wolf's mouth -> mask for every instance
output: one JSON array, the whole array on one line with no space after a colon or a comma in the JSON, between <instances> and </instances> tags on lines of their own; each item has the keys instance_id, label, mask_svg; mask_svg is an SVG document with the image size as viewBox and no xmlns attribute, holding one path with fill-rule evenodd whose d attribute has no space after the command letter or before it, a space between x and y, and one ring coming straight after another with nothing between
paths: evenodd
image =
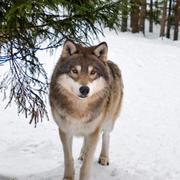
<instances>
[{"instance_id":1,"label":"wolf's mouth","mask_svg":"<svg viewBox=\"0 0 180 180\"><path fill-rule=\"evenodd\" d=\"M80 98L87 98L89 96L85 95L79 95Z\"/></svg>"}]
</instances>

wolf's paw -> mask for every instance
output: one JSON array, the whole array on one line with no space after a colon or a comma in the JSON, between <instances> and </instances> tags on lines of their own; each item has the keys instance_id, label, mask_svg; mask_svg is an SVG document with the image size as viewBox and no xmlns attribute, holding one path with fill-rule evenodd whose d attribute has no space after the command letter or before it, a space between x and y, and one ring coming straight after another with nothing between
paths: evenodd
<instances>
[{"instance_id":1,"label":"wolf's paw","mask_svg":"<svg viewBox=\"0 0 180 180\"><path fill-rule=\"evenodd\" d=\"M83 161L84 159L84 153L82 156L81 154L78 158L78 160Z\"/></svg>"},{"instance_id":2,"label":"wolf's paw","mask_svg":"<svg viewBox=\"0 0 180 180\"><path fill-rule=\"evenodd\" d=\"M78 159L78 160L83 161L84 157L83 156L79 156Z\"/></svg>"},{"instance_id":3,"label":"wolf's paw","mask_svg":"<svg viewBox=\"0 0 180 180\"><path fill-rule=\"evenodd\" d=\"M84 159L85 154L83 153L82 152L78 158L78 160L79 160L83 161Z\"/></svg>"},{"instance_id":4,"label":"wolf's paw","mask_svg":"<svg viewBox=\"0 0 180 180\"><path fill-rule=\"evenodd\" d=\"M109 164L109 158L108 157L100 156L98 163L104 166L108 166Z\"/></svg>"}]
</instances>

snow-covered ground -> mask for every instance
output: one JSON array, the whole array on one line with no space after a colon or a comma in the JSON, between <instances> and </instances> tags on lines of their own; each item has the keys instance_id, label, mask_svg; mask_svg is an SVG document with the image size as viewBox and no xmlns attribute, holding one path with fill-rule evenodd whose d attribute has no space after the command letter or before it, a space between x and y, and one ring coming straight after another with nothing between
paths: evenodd
<instances>
[{"instance_id":1,"label":"snow-covered ground","mask_svg":"<svg viewBox=\"0 0 180 180\"><path fill-rule=\"evenodd\" d=\"M140 35L134 35L127 33L121 33L117 35L110 32L106 32L106 38L101 38L102 41L107 41L109 48L109 58L118 64L122 71L125 89L124 90L125 95L122 112L111 135L110 158L110 166L103 167L96 163L100 149L100 141L95 155L91 176L91 180L180 180L180 42L175 42L159 39L153 40L144 38ZM15 105L5 110L4 109L6 102L1 101L0 106L0 180L58 180L62 179L63 173L63 154L56 126L51 117L49 122L45 121L39 124L35 129L33 125L29 125L27 120L22 116L17 115ZM78 179L79 170L81 163L77 159L82 141L81 139L75 139L73 147L76 171L76 180ZM60 52L50 57L46 54L40 54L41 59L46 62L45 66L50 74ZM2 72L3 67L0 67L0 72Z\"/></svg>"}]
</instances>

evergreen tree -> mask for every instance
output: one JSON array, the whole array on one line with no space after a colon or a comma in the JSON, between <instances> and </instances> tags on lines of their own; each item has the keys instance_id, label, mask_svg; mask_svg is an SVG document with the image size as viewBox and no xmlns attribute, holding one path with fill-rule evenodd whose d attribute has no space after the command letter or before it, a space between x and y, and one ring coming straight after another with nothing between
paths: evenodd
<instances>
[{"instance_id":1,"label":"evergreen tree","mask_svg":"<svg viewBox=\"0 0 180 180\"><path fill-rule=\"evenodd\" d=\"M162 15L160 23L160 37L164 37L165 35L165 28L167 16L167 0L164 0L162 10Z\"/></svg>"},{"instance_id":2,"label":"evergreen tree","mask_svg":"<svg viewBox=\"0 0 180 180\"><path fill-rule=\"evenodd\" d=\"M150 0L150 5L149 18L149 32L153 32L153 0Z\"/></svg>"},{"instance_id":3,"label":"evergreen tree","mask_svg":"<svg viewBox=\"0 0 180 180\"><path fill-rule=\"evenodd\" d=\"M140 14L139 29L142 33L143 32L144 35L145 33L145 25L146 11L146 4L147 4L146 0L141 0L141 7Z\"/></svg>"},{"instance_id":4,"label":"evergreen tree","mask_svg":"<svg viewBox=\"0 0 180 180\"><path fill-rule=\"evenodd\" d=\"M122 4L122 19L121 30L122 32L126 32L127 31L128 19L128 0L124 0Z\"/></svg>"},{"instance_id":5,"label":"evergreen tree","mask_svg":"<svg viewBox=\"0 0 180 180\"><path fill-rule=\"evenodd\" d=\"M35 122L35 124L45 116L48 116L46 108L45 98L48 93L48 82L47 75L41 63L36 55L38 51L55 48L61 46L65 39L72 39L79 43L90 44L93 38L98 38L99 33L103 34L103 28L107 27L111 29L115 29L120 25L119 16L121 5L121 1L105 0L50 0L52 1L44 0L0 0L0 50L1 48L0 61L1 64L8 61L10 66L10 71L0 83L0 89L5 93L9 90L9 101L8 105L13 101L15 101L17 105L19 114L21 112L25 113L26 117L30 114L31 122Z\"/></svg>"},{"instance_id":6,"label":"evergreen tree","mask_svg":"<svg viewBox=\"0 0 180 180\"><path fill-rule=\"evenodd\" d=\"M131 19L132 33L138 33L139 31L139 27L140 13L140 7L141 1L139 0L131 0Z\"/></svg>"},{"instance_id":7,"label":"evergreen tree","mask_svg":"<svg viewBox=\"0 0 180 180\"><path fill-rule=\"evenodd\" d=\"M175 10L175 14L174 27L174 40L178 40L178 36L179 32L178 34L179 30L180 18L180 0L176 0Z\"/></svg>"},{"instance_id":8,"label":"evergreen tree","mask_svg":"<svg viewBox=\"0 0 180 180\"><path fill-rule=\"evenodd\" d=\"M172 5L173 1L171 0L169 0L168 11L168 15L167 19L168 17L167 24L167 28L166 37L169 38L170 38L170 33L172 22L172 17L171 19L172 13Z\"/></svg>"}]
</instances>

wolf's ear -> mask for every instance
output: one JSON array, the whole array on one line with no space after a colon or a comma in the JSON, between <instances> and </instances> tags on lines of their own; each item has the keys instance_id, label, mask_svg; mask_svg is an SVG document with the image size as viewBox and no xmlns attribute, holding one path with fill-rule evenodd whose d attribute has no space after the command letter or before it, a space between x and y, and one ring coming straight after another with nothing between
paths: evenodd
<instances>
[{"instance_id":1,"label":"wolf's ear","mask_svg":"<svg viewBox=\"0 0 180 180\"><path fill-rule=\"evenodd\" d=\"M108 47L106 42L103 42L101 43L95 47L94 52L94 53L97 57L105 62L107 61L107 59Z\"/></svg>"},{"instance_id":2,"label":"wolf's ear","mask_svg":"<svg viewBox=\"0 0 180 180\"><path fill-rule=\"evenodd\" d=\"M76 54L77 49L76 44L71 40L66 40L64 44L61 56L65 58L66 57L73 55L75 52Z\"/></svg>"}]
</instances>

